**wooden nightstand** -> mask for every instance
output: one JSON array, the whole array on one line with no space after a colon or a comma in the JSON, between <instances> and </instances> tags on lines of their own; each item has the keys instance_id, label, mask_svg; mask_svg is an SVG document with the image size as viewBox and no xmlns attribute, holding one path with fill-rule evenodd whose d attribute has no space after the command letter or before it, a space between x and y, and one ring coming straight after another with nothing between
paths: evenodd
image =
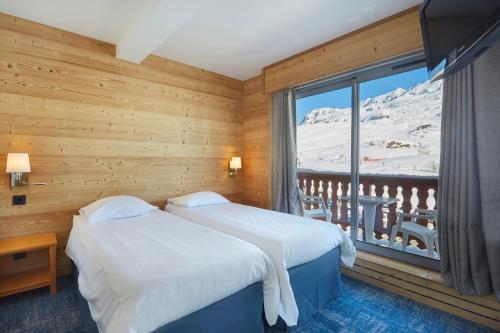
<instances>
[{"instance_id":1,"label":"wooden nightstand","mask_svg":"<svg viewBox=\"0 0 500 333\"><path fill-rule=\"evenodd\" d=\"M29 290L46 286L50 286L50 291L53 296L56 292L56 255L57 239L55 233L42 234L19 237L4 239L0 239L0 256L9 255L22 252L28 252L43 249L48 249L49 253L49 267L33 269L24 272L0 276L0 297L9 295Z\"/></svg>"}]
</instances>

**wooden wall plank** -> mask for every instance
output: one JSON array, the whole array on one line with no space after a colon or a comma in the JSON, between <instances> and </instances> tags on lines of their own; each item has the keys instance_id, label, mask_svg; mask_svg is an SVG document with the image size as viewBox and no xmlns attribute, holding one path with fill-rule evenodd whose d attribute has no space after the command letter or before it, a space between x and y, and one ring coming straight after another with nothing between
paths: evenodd
<instances>
[{"instance_id":1,"label":"wooden wall plank","mask_svg":"<svg viewBox=\"0 0 500 333\"><path fill-rule=\"evenodd\" d=\"M418 12L418 8L413 8L353 32L317 47L264 68L265 93L270 93L285 88L356 68L361 66L392 57L412 52L423 48Z\"/></svg>"},{"instance_id":2,"label":"wooden wall plank","mask_svg":"<svg viewBox=\"0 0 500 333\"><path fill-rule=\"evenodd\" d=\"M247 204L264 208L269 208L270 204L269 199L269 178L270 174L269 170L270 166L269 160L270 148L270 120L269 97L264 94L262 75L244 82L244 94L242 104L243 126L243 143L244 157L243 161L244 173L244 199Z\"/></svg>"},{"instance_id":3,"label":"wooden wall plank","mask_svg":"<svg viewBox=\"0 0 500 333\"><path fill-rule=\"evenodd\" d=\"M34 54L46 60L53 60L97 70L103 73L113 73L131 78L145 79L149 81L211 94L240 99L242 95L241 87L243 82L228 78L224 80L223 76L177 63L173 66L152 66L149 58L158 59L160 58L152 56L145 60L146 65L135 64L109 56L107 50L93 49L87 49L85 53L80 52L81 48L76 40L70 43L66 40L52 39L45 39L37 34L33 34L34 30L19 29L11 30L9 25L3 25L4 21L0 20L0 47L3 51L28 56Z\"/></svg>"},{"instance_id":4,"label":"wooden wall plank","mask_svg":"<svg viewBox=\"0 0 500 333\"><path fill-rule=\"evenodd\" d=\"M240 105L239 101L227 100L216 96L212 98L206 95L185 93L178 90L162 90L161 93L155 91L146 93L117 88L97 87L86 85L84 81L67 82L56 77L44 78L3 71L0 66L0 80L3 92L84 103L142 111L165 113L180 116L189 116L226 121L240 122L240 116L238 112ZM146 91L149 86L145 86Z\"/></svg>"},{"instance_id":5,"label":"wooden wall plank","mask_svg":"<svg viewBox=\"0 0 500 333\"><path fill-rule=\"evenodd\" d=\"M4 28L11 31L22 32L30 31L31 35L39 37L46 40L51 40L85 49L115 55L115 46L105 42L83 36L70 32L62 30L14 16L3 13L0 14L0 27Z\"/></svg>"},{"instance_id":6,"label":"wooden wall plank","mask_svg":"<svg viewBox=\"0 0 500 333\"><path fill-rule=\"evenodd\" d=\"M151 55L143 61L142 65L153 68L158 71L176 75L184 79L189 78L195 81L209 82L211 91L220 95L234 98L241 99L243 95L243 81L238 80L191 66L187 65L168 59L152 55ZM205 91L202 87L199 91Z\"/></svg>"},{"instance_id":7,"label":"wooden wall plank","mask_svg":"<svg viewBox=\"0 0 500 333\"><path fill-rule=\"evenodd\" d=\"M70 263L64 254L64 248L71 228L72 218L79 208L95 200L110 195L131 194L162 206L169 197L202 190L214 190L238 202L243 200L243 179L228 177L227 164L230 157L243 155L243 118L241 109L243 82L152 55L139 65L114 58L114 45L109 44L0 13L0 166L5 166L7 152L29 152L32 166L31 182L46 182L47 186L31 186L9 190L8 176L4 173L0 180L0 238L51 231L56 232L59 240L58 257L58 274L70 272ZM1 274L46 264L46 257L33 253L26 261L14 263L10 258L0 258L2 265ZM11 206L13 194L27 194L26 206Z\"/></svg>"}]
</instances>

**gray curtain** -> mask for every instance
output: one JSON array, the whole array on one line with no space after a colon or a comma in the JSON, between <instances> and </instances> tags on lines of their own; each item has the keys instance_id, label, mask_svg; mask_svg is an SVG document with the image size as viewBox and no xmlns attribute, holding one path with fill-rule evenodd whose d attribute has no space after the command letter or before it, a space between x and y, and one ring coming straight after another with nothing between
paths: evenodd
<instances>
[{"instance_id":1,"label":"gray curtain","mask_svg":"<svg viewBox=\"0 0 500 333\"><path fill-rule=\"evenodd\" d=\"M297 184L296 161L296 125L295 102L294 94L292 90L286 90L274 94L272 98L272 143L271 198L271 205L273 210L293 214L299 214L299 200Z\"/></svg>"},{"instance_id":2,"label":"gray curtain","mask_svg":"<svg viewBox=\"0 0 500 333\"><path fill-rule=\"evenodd\" d=\"M494 293L500 300L500 67L500 44L490 49L472 64L460 71L444 78L439 189L439 230L441 253L441 266L444 280L446 284L464 294L483 295Z\"/></svg>"}]
</instances>

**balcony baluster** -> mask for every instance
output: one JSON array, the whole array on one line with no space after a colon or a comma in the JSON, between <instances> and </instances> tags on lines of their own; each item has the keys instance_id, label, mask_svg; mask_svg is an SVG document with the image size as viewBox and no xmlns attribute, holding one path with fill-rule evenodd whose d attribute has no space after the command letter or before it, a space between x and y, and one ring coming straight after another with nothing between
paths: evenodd
<instances>
[{"instance_id":1,"label":"balcony baluster","mask_svg":"<svg viewBox=\"0 0 500 333\"><path fill-rule=\"evenodd\" d=\"M366 195L386 196L400 198L400 202L391 205L387 208L379 207L377 209L375 224L375 239L387 238L391 234L392 226L396 224L397 217L396 210L401 209L406 212L410 212L413 207L412 202L416 202L415 207L435 210L438 186L438 178L427 176L387 175L381 175L361 174L360 179L360 184L359 192ZM340 200L340 196L347 196L350 192L350 177L348 173L321 172L298 170L298 183L305 193L315 195L322 195L332 212L332 223L340 224L345 231L350 224L349 202ZM424 244L419 240L409 238L413 243L417 242L418 248L425 248ZM363 219L361 215L359 227L363 230ZM418 222L425 226L427 221L423 220ZM433 203L433 207L428 206Z\"/></svg>"}]
</instances>

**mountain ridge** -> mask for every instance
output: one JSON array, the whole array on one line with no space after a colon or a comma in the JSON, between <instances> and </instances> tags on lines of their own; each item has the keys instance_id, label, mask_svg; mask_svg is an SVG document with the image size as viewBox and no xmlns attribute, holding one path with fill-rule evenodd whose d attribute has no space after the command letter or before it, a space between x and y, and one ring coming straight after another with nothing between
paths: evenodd
<instances>
[{"instance_id":1,"label":"mountain ridge","mask_svg":"<svg viewBox=\"0 0 500 333\"><path fill-rule=\"evenodd\" d=\"M410 96L414 98L419 98L428 99L431 94L442 90L442 81L438 81L433 83L426 81L427 82L417 84L407 90L403 88L399 87L389 92L360 101L360 120L363 121L378 119L383 116L374 116L367 113L383 109L386 110L392 107L390 103L398 102L400 98ZM324 107L311 110L305 115L299 125L311 124L323 122L330 122L347 121L350 117L350 108L341 108ZM439 98L439 104L442 102Z\"/></svg>"},{"instance_id":2,"label":"mountain ridge","mask_svg":"<svg viewBox=\"0 0 500 333\"><path fill-rule=\"evenodd\" d=\"M365 99L360 102L360 172L367 173L425 175L437 175L439 164L439 152L442 93L442 81L433 82L425 81L407 89L397 88L384 94ZM297 163L299 168L309 169L319 171L350 172L351 108L326 107L313 109L304 116L303 120L297 127Z\"/></svg>"}]
</instances>

